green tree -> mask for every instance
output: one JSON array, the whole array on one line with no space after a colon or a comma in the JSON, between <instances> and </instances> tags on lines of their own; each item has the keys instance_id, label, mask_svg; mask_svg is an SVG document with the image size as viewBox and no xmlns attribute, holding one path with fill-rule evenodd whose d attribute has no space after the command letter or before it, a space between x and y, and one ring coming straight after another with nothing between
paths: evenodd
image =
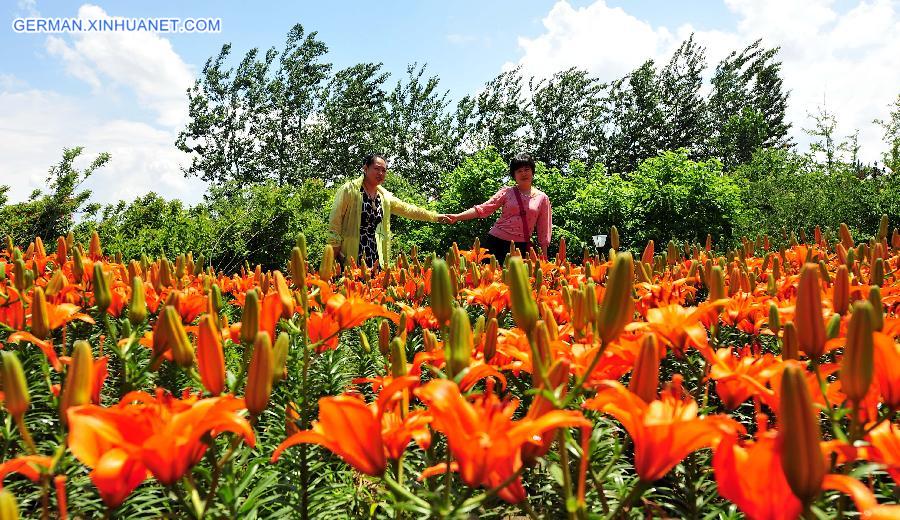
<instances>
[{"instance_id":1,"label":"green tree","mask_svg":"<svg viewBox=\"0 0 900 520\"><path fill-rule=\"evenodd\" d=\"M456 118L462 134L460 142L463 151L472 152L492 146L507 161L522 150L529 137L525 133L528 122L525 99L523 94L524 82L520 67L503 73L487 83L477 95L464 97L458 104Z\"/></svg>"},{"instance_id":2,"label":"green tree","mask_svg":"<svg viewBox=\"0 0 900 520\"><path fill-rule=\"evenodd\" d=\"M710 115L712 155L719 157L729 169L750 159L746 151L748 146L767 147L779 147L792 145L788 133L790 126L785 120L788 93L783 90L783 82L780 76L781 62L776 60L778 48L767 49L762 47L760 39L738 52L734 51L719 63L712 78L712 91L708 101ZM764 134L764 138L758 140L759 134Z\"/></svg>"},{"instance_id":3,"label":"green tree","mask_svg":"<svg viewBox=\"0 0 900 520\"><path fill-rule=\"evenodd\" d=\"M313 163L320 178L335 182L359 174L362 158L369 153L384 152L388 143L387 136L383 133L384 122L389 116L386 105L387 94L384 87L389 74L382 71L382 64L364 63L346 68L335 73L324 88L320 112L316 114L313 131L316 154Z\"/></svg>"},{"instance_id":4,"label":"green tree","mask_svg":"<svg viewBox=\"0 0 900 520\"><path fill-rule=\"evenodd\" d=\"M668 63L659 73L659 91L661 108L663 113L663 127L661 148L671 150L682 148L690 148L693 155L703 156L708 149L707 138L709 125L706 101L700 92L703 82L702 74L706 66L705 49L696 43L693 34L679 46Z\"/></svg>"},{"instance_id":5,"label":"green tree","mask_svg":"<svg viewBox=\"0 0 900 520\"><path fill-rule=\"evenodd\" d=\"M236 68L228 68L226 63L231 53L231 44L224 44L217 57L208 59L198 79L188 91L189 121L177 137L176 147L192 155L191 164L183 171L188 176L197 176L206 181L217 183L236 181L244 183L274 179L280 182L295 182L310 175L309 160L312 154L306 121L314 114L318 92L331 66L319 60L328 50L316 37L316 33L305 34L302 26L297 24L289 32L284 50L280 53L272 47L261 56L258 48L248 51ZM273 69L278 57L278 69Z\"/></svg>"},{"instance_id":6,"label":"green tree","mask_svg":"<svg viewBox=\"0 0 900 520\"><path fill-rule=\"evenodd\" d=\"M609 152L604 162L612 172L631 172L646 158L655 156L662 148L662 135L665 117L661 104L660 92L653 60L648 60L637 69L625 77L612 83L605 101L605 111L608 115L608 120L612 127Z\"/></svg>"},{"instance_id":7,"label":"green tree","mask_svg":"<svg viewBox=\"0 0 900 520\"><path fill-rule=\"evenodd\" d=\"M74 167L74 163L83 151L83 147L65 148L60 162L50 168L46 180L49 190L46 194L40 190L35 190L26 202L9 205L0 204L0 235L10 235L17 244L26 244L39 236L46 240L53 240L58 236L67 234L73 227L76 215L83 213L94 213L98 208L95 204L86 204L91 195L91 190L80 189L83 182L97 169L108 163L111 156L107 153L100 153L85 169L79 170ZM8 186L0 186L0 195L5 203Z\"/></svg>"},{"instance_id":8,"label":"green tree","mask_svg":"<svg viewBox=\"0 0 900 520\"><path fill-rule=\"evenodd\" d=\"M891 106L891 111L888 120L875 120L874 122L883 128L884 134L884 140L888 149L883 155L883 164L895 174L900 173L900 94Z\"/></svg>"},{"instance_id":9,"label":"green tree","mask_svg":"<svg viewBox=\"0 0 900 520\"><path fill-rule=\"evenodd\" d=\"M384 152L390 157L390 169L407 180L429 196L436 196L442 187L445 174L455 166L458 133L453 128L453 118L447 109L449 105L448 92L439 92L439 80L436 76L424 77L425 67L412 64L407 69L407 77L397 83L386 99L386 108L388 116L384 118L383 134L387 142Z\"/></svg>"},{"instance_id":10,"label":"green tree","mask_svg":"<svg viewBox=\"0 0 900 520\"><path fill-rule=\"evenodd\" d=\"M528 110L528 121L531 132L527 147L536 157L550 167L565 169L572 160L590 161L597 156L591 145L596 143L598 132L602 131L600 110L602 85L585 71L571 68L544 80L530 79L529 84L532 100Z\"/></svg>"}]
</instances>

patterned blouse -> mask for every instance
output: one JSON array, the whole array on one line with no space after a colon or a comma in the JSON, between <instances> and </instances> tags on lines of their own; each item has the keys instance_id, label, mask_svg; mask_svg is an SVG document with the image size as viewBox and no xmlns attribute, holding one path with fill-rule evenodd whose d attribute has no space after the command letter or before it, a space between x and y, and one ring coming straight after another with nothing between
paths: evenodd
<instances>
[{"instance_id":1,"label":"patterned blouse","mask_svg":"<svg viewBox=\"0 0 900 520\"><path fill-rule=\"evenodd\" d=\"M368 267L374 266L378 259L378 255L375 234L377 226L381 223L383 216L383 210L380 194L376 194L374 198L370 197L363 187L360 187L363 199L360 229L360 239L359 256L356 263L361 264L364 259Z\"/></svg>"}]
</instances>

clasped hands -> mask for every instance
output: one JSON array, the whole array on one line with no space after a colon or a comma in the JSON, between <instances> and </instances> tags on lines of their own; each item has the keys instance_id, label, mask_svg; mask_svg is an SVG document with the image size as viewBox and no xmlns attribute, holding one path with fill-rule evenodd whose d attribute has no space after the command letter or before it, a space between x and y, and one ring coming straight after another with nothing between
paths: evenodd
<instances>
[{"instance_id":1,"label":"clasped hands","mask_svg":"<svg viewBox=\"0 0 900 520\"><path fill-rule=\"evenodd\" d=\"M444 224L455 224L457 221L457 216L453 214L439 214L437 222Z\"/></svg>"}]
</instances>

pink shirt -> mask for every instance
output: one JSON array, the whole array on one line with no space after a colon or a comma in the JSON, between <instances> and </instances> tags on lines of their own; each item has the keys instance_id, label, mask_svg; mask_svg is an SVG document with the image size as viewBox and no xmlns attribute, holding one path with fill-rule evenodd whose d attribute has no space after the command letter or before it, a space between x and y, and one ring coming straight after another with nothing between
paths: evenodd
<instances>
[{"instance_id":1,"label":"pink shirt","mask_svg":"<svg viewBox=\"0 0 900 520\"><path fill-rule=\"evenodd\" d=\"M526 217L528 233L528 237L523 237L523 229L519 206L514 192L517 188L513 185L502 188L487 201L474 207L478 218L486 217L502 207L501 215L491 229L489 233L501 239L519 242L526 242L537 227L538 244L545 253L550 243L552 225L550 200L547 195L532 186L530 196L522 195L522 200L526 208Z\"/></svg>"}]
</instances>

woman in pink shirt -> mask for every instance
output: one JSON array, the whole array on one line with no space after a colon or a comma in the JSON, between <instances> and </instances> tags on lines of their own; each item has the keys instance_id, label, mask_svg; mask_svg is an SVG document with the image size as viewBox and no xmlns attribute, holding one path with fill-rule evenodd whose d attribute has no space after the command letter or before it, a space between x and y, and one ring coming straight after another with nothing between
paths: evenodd
<instances>
[{"instance_id":1,"label":"woman in pink shirt","mask_svg":"<svg viewBox=\"0 0 900 520\"><path fill-rule=\"evenodd\" d=\"M535 163L530 155L520 154L511 160L509 171L516 184L502 188L488 200L465 211L452 216L456 221L487 217L502 207L501 215L492 227L482 245L497 257L498 262L503 263L513 241L524 255L530 246L532 235L536 229L541 254L545 256L550 242L552 224L551 217L551 205L547 195L533 186Z\"/></svg>"}]
</instances>

